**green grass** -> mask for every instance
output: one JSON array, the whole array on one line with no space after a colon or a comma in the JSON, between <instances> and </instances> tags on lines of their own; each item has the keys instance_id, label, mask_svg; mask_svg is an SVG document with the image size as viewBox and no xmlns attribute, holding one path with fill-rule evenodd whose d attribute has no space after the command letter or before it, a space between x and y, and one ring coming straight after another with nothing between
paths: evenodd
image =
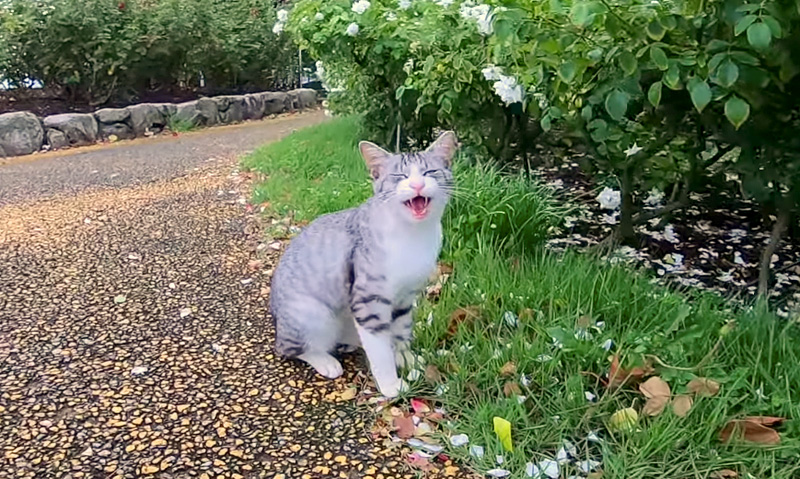
<instances>
[{"instance_id":1,"label":"green grass","mask_svg":"<svg viewBox=\"0 0 800 479\"><path fill-rule=\"evenodd\" d=\"M525 463L553 457L562 440L572 440L583 454L603 455L604 478L704 478L717 469L735 469L741 477L800 478L800 424L791 420L783 426L781 446L721 445L716 435L729 419L751 414L800 418L800 334L797 327L781 321L761 308L735 312L717 297L700 293L691 302L683 295L652 283L646 276L584 256L548 254L541 245L548 229L561 213L546 190L519 176L501 175L494 166L471 165L468 158L459 158L454 169L459 192L445 217L445 259L453 262L455 270L436 303L423 300L417 315L415 349L442 372L444 384L415 383L412 394L434 399L454 415L451 432L468 434L472 443L487 448L483 461L468 456L466 447L448 451L480 472L495 467L494 456L501 453L515 477L523 478ZM357 153L358 119L345 118L297 132L284 140L256 151L244 163L269 177L255 191L256 202L269 201L275 213L303 220L357 204L371 193L365 169ZM716 379L722 386L717 397L697 399L688 417L678 418L669 409L656 418L642 418L634 432L610 432L606 426L612 413L627 406L640 409L645 399L631 388L607 392L597 378L608 371L610 354L619 354L625 364L640 363L646 355L656 355L664 363L681 368L695 367L714 349L711 359L695 372L657 366L656 371L679 395L695 375ZM513 423L514 453L503 452L494 434L491 420L498 415ZM462 324L451 338L447 332L453 310L470 305L481 305L480 317ZM592 329L592 338L576 339L577 324L588 322L605 326ZM502 391L508 381L519 385L527 399L522 403ZM509 361L515 362L518 372L503 378L499 370ZM602 445L585 441L588 432L595 431L604 439ZM508 311L521 316L514 327L503 319ZM721 337L722 326L735 320L734 331ZM609 338L616 344L610 353L600 346ZM588 391L599 397L596 403L589 403L584 395ZM521 373L531 378L528 387L520 385ZM553 338L557 338L564 347L555 347ZM576 473L567 469L562 478Z\"/></svg>"},{"instance_id":2,"label":"green grass","mask_svg":"<svg viewBox=\"0 0 800 479\"><path fill-rule=\"evenodd\" d=\"M179 118L176 115L172 115L167 118L167 128L171 131L177 133L183 133L193 131L199 128L193 121Z\"/></svg>"}]
</instances>

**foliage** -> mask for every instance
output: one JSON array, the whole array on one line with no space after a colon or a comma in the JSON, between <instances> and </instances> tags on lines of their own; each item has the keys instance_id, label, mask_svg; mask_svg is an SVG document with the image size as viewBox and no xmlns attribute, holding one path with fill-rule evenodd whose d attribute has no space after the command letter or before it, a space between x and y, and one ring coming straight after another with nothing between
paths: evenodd
<instances>
[{"instance_id":1,"label":"foliage","mask_svg":"<svg viewBox=\"0 0 800 479\"><path fill-rule=\"evenodd\" d=\"M113 2L105 0L12 0L0 8L0 77L19 85L27 78L39 79L46 88L64 92L69 99L102 103L110 97L140 93L152 88L184 88L197 85L201 75L210 89L282 87L287 78L296 79L296 52L286 35L276 35L271 30L277 16L271 0L262 0L197 2L188 0L137 0Z\"/></svg>"},{"instance_id":2,"label":"foliage","mask_svg":"<svg viewBox=\"0 0 800 479\"><path fill-rule=\"evenodd\" d=\"M734 188L776 214L772 245L776 244L800 201L800 140L794 132L800 125L797 73L800 69L800 6L790 0L711 0L490 0L484 5L468 1L376 0L357 12L348 1L300 0L290 15L290 29L299 43L319 58L340 88L340 108L363 110L374 137L386 144L396 141L397 125L410 137L424 143L436 126L456 127L462 139L504 160L522 154L529 162L536 137L557 127L590 152L590 171L614 177L622 193L618 238L633 239L635 224L689 205L692 193ZM643 212L641 201L650 188L663 189L671 201L656 211Z\"/></svg>"}]
</instances>

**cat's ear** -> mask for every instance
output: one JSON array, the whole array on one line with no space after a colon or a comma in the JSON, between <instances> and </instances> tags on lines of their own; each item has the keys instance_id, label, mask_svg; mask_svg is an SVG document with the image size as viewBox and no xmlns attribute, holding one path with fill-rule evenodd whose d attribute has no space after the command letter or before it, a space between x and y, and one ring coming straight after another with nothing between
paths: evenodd
<instances>
[{"instance_id":1,"label":"cat's ear","mask_svg":"<svg viewBox=\"0 0 800 479\"><path fill-rule=\"evenodd\" d=\"M452 159L458 146L456 137L454 131L446 131L439 136L435 142L430 145L425 152L440 160L449 168L452 162Z\"/></svg>"},{"instance_id":2,"label":"cat's ear","mask_svg":"<svg viewBox=\"0 0 800 479\"><path fill-rule=\"evenodd\" d=\"M390 155L391 154L373 143L365 141L359 142L359 150L369 170L371 176L374 180L379 178L386 165L387 160Z\"/></svg>"}]
</instances>

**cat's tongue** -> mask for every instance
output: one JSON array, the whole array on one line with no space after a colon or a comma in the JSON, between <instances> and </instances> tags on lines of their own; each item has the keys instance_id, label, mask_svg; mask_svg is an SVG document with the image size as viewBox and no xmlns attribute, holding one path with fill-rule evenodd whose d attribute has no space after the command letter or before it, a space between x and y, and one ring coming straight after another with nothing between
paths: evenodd
<instances>
[{"instance_id":1,"label":"cat's tongue","mask_svg":"<svg viewBox=\"0 0 800 479\"><path fill-rule=\"evenodd\" d=\"M407 205L411 210L414 217L420 219L426 217L429 199L425 197L421 196L417 196L406 202Z\"/></svg>"}]
</instances>

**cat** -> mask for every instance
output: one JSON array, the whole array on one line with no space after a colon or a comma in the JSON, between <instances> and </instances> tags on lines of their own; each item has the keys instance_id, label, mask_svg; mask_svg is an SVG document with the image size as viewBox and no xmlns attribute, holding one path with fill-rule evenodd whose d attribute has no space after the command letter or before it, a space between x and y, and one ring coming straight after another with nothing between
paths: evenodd
<instances>
[{"instance_id":1,"label":"cat","mask_svg":"<svg viewBox=\"0 0 800 479\"><path fill-rule=\"evenodd\" d=\"M358 207L318 217L291 241L279 262L272 279L270 309L276 328L275 350L280 356L305 361L324 377L335 378L343 373L341 364L332 354L341 346L350 351L363 347L380 393L389 399L399 395L402 382L396 368L406 366L414 356L409 347L412 336L412 315L415 301L436 266L442 243L441 219L452 190L453 180L451 165L457 146L455 134L448 130L423 152L392 154L369 142L359 142L359 149L372 178L374 195Z\"/></svg>"}]
</instances>

